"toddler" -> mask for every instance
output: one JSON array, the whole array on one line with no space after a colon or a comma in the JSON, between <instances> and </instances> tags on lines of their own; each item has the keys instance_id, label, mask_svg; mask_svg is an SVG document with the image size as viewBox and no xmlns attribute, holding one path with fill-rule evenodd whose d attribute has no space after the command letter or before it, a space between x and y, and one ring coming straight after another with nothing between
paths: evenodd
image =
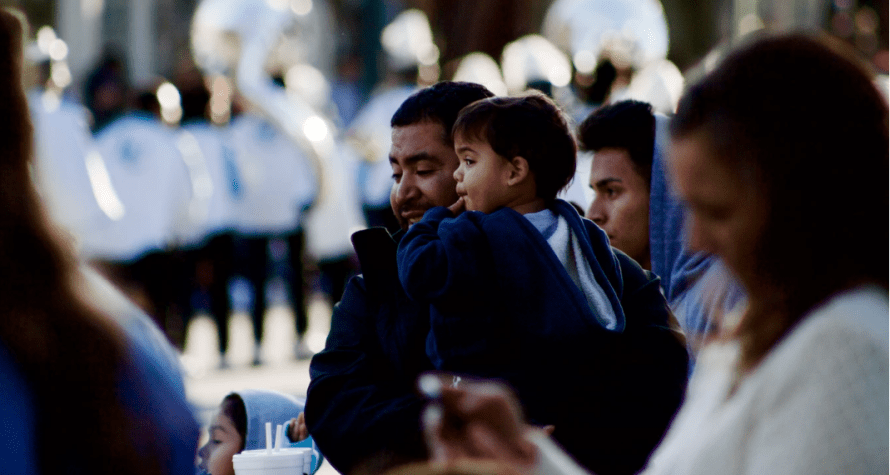
<instances>
[{"instance_id":1,"label":"toddler","mask_svg":"<svg viewBox=\"0 0 890 475\"><path fill-rule=\"evenodd\" d=\"M592 222L581 217L573 206L555 196L574 177L576 162L576 144L561 110L544 94L532 93L519 97L498 97L477 101L462 110L453 129L454 146L461 163L454 174L459 200L451 206L431 208L404 236L398 250L399 277L409 298L430 304L431 329L426 349L436 369L505 381L516 390L531 420L540 425L555 425L557 437L571 415L559 406L585 405L596 399L591 394L602 390L599 376L608 365L609 349L626 324L621 304L622 278L617 259L604 232Z\"/></svg>"}]
</instances>

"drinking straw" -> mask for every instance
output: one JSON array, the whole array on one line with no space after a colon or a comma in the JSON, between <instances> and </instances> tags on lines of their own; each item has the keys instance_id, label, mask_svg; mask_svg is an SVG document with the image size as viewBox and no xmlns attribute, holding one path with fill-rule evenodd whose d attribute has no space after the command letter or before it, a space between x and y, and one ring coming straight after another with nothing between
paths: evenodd
<instances>
[{"instance_id":1,"label":"drinking straw","mask_svg":"<svg viewBox=\"0 0 890 475\"><path fill-rule=\"evenodd\" d=\"M266 449L267 453L271 453L273 447L272 432L272 422L265 422L266 440Z\"/></svg>"},{"instance_id":2,"label":"drinking straw","mask_svg":"<svg viewBox=\"0 0 890 475\"><path fill-rule=\"evenodd\" d=\"M284 425L278 424L276 428L275 447L275 451L278 452L282 448L283 430L283 426Z\"/></svg>"}]
</instances>

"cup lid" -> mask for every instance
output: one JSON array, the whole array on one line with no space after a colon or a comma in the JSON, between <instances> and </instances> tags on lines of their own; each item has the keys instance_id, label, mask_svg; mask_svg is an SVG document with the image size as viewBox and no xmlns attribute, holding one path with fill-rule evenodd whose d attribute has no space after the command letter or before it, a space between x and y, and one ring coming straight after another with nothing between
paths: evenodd
<instances>
[{"instance_id":1,"label":"cup lid","mask_svg":"<svg viewBox=\"0 0 890 475\"><path fill-rule=\"evenodd\" d=\"M265 449L247 450L233 456L233 462L234 468L251 469L282 468L291 468L298 469L301 474L305 462L304 457L311 456L308 448L282 448L282 449L268 453Z\"/></svg>"}]
</instances>

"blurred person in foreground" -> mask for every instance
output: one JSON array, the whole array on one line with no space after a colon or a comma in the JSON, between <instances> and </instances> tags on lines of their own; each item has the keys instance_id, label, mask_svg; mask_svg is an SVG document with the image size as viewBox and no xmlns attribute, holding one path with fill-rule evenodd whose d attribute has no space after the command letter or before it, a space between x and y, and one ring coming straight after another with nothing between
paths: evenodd
<instances>
[{"instance_id":1,"label":"blurred person in foreground","mask_svg":"<svg viewBox=\"0 0 890 475\"><path fill-rule=\"evenodd\" d=\"M608 234L611 244L660 277L664 294L686 337L692 361L705 338L716 330L716 322L722 313L730 311L744 297L744 292L729 274L724 264L712 254L691 251L683 237L683 215L685 207L668 181L665 162L669 139L669 118L661 114L655 114L650 103L633 100L625 100L599 107L584 120L578 128L580 147L593 153L588 182L595 195L586 215Z\"/></svg>"},{"instance_id":2,"label":"blurred person in foreground","mask_svg":"<svg viewBox=\"0 0 890 475\"><path fill-rule=\"evenodd\" d=\"M199 428L187 402L176 356L157 327L97 274L78 267L74 253L63 244L61 232L50 224L28 173L33 153L33 131L21 80L23 21L8 10L0 10L0 103L4 109L0 129L3 151L0 155L0 201L0 282L0 428L0 456L5 474L62 473L126 473L149 474L192 473Z\"/></svg>"},{"instance_id":3,"label":"blurred person in foreground","mask_svg":"<svg viewBox=\"0 0 890 475\"><path fill-rule=\"evenodd\" d=\"M704 347L684 405L643 473L724 474L759 473L796 474L880 473L888 472L888 274L888 229L883 218L888 212L888 112L886 102L861 66L818 40L800 34L758 39L737 50L683 96L671 129L673 141L668 168L679 193L689 206L689 245L720 256L748 293L748 305L722 322L722 332ZM503 388L488 382L469 382L457 387L443 387L439 404L429 406L426 428L434 459L445 464L466 458L501 460L522 473L568 474L585 473L547 438L525 424L513 397ZM846 186L843 194L825 192L824 186L836 183ZM843 225L826 226L825 217L844 217Z\"/></svg>"}]
</instances>

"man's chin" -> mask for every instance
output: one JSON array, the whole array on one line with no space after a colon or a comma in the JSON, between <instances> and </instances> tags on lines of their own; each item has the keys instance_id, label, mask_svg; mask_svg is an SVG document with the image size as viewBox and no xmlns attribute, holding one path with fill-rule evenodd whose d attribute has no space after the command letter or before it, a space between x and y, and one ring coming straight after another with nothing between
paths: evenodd
<instances>
[{"instance_id":1,"label":"man's chin","mask_svg":"<svg viewBox=\"0 0 890 475\"><path fill-rule=\"evenodd\" d=\"M422 220L425 212L425 209L424 212L407 212L399 214L396 216L400 226L403 230L407 230L411 226Z\"/></svg>"}]
</instances>

